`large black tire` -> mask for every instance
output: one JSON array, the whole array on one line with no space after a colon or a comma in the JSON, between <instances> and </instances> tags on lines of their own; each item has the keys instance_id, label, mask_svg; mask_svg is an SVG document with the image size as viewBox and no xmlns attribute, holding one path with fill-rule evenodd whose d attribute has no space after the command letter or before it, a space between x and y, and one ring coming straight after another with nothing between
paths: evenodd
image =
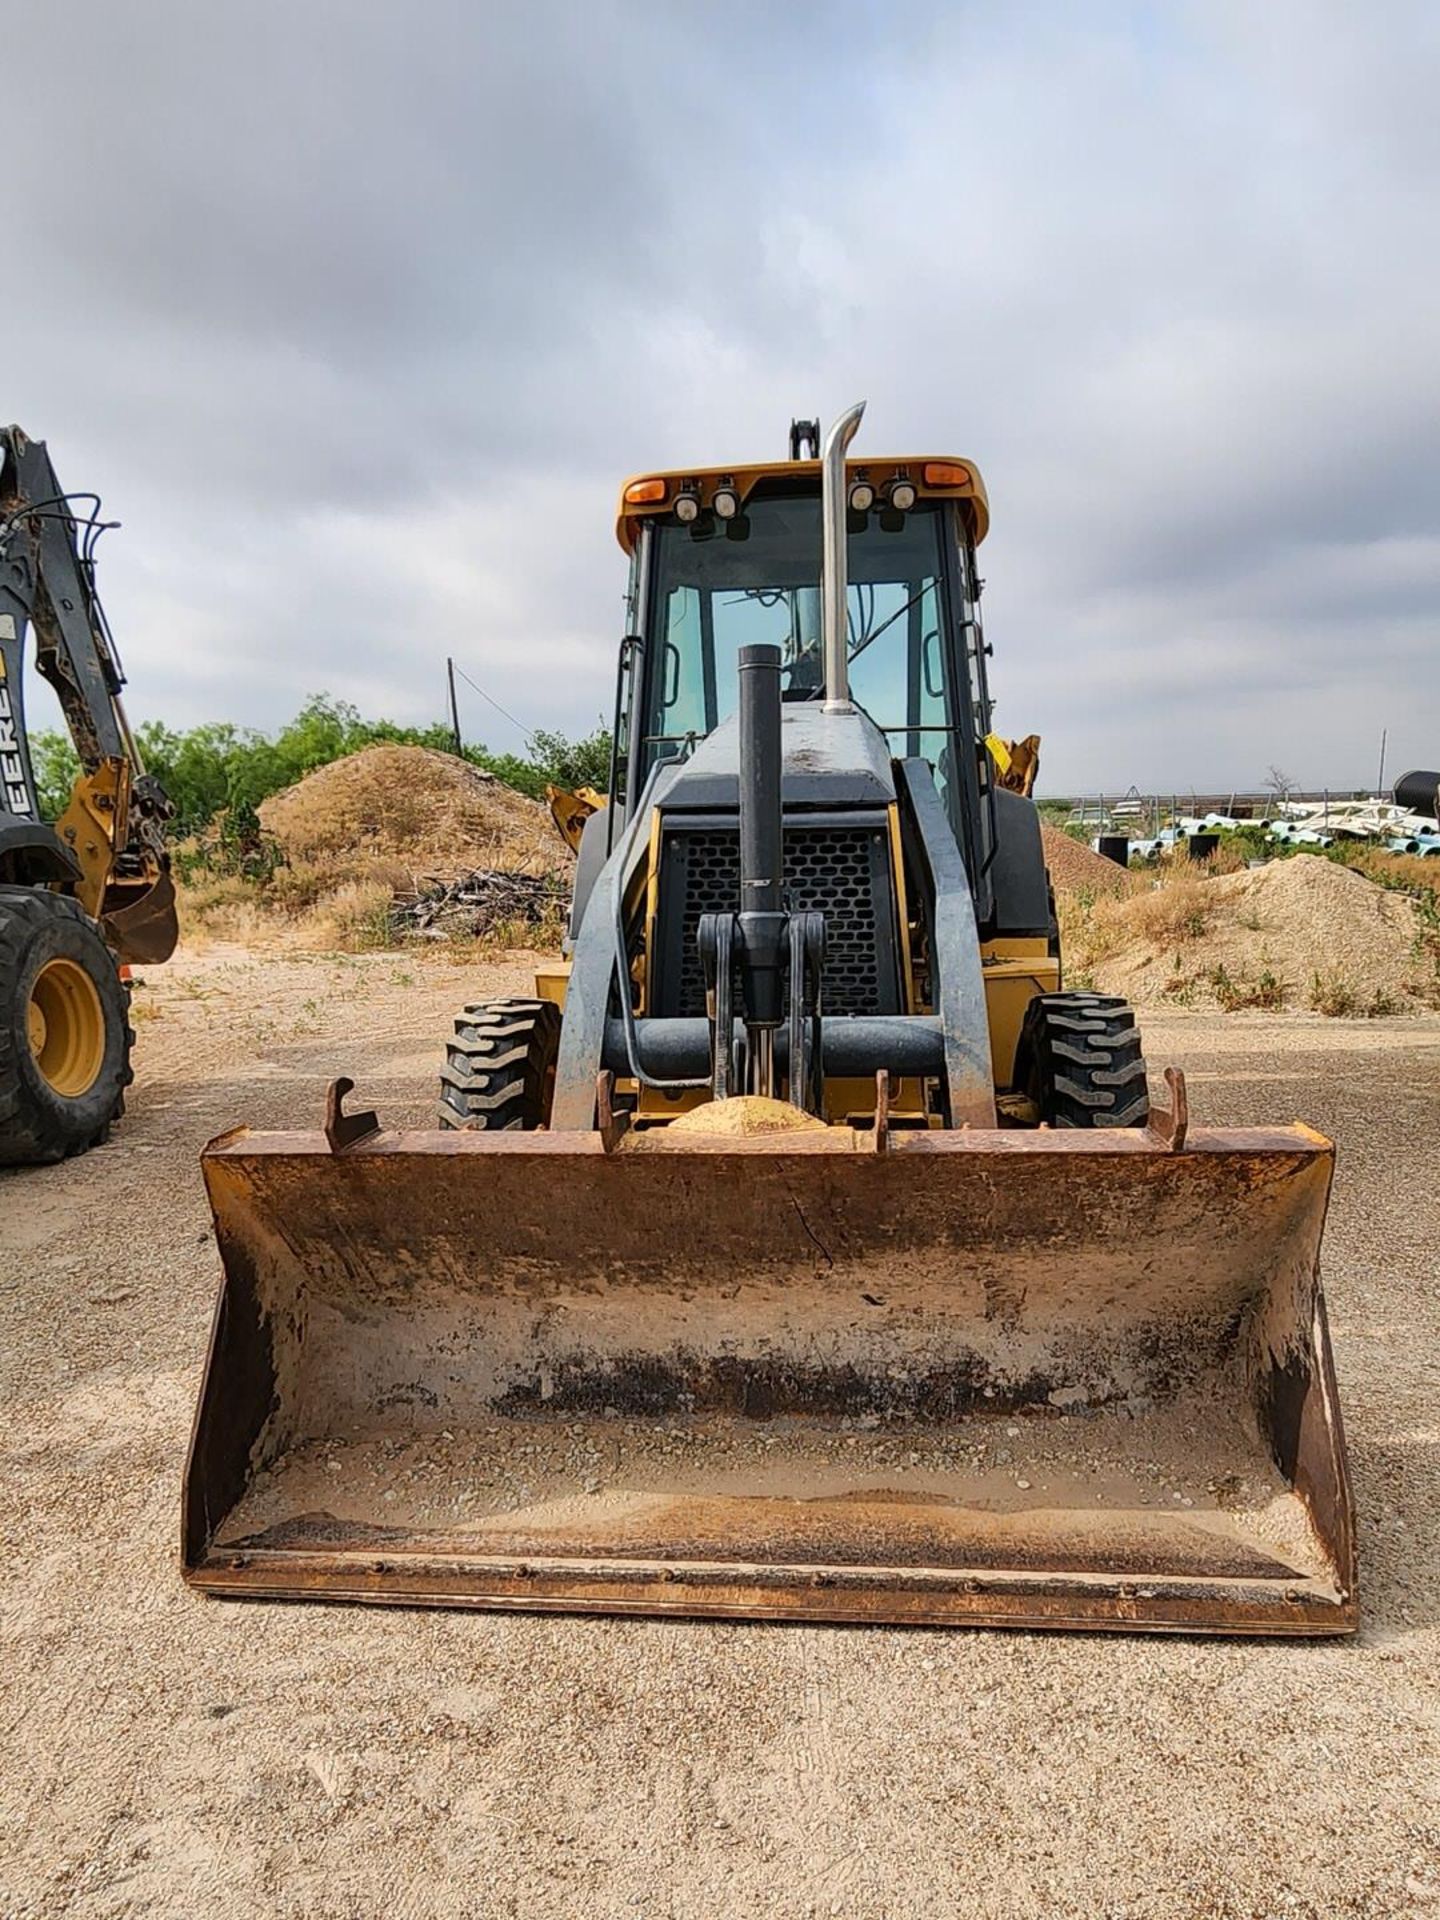
<instances>
[{"instance_id":1,"label":"large black tire","mask_svg":"<svg viewBox=\"0 0 1440 1920\"><path fill-rule=\"evenodd\" d=\"M130 1054L134 1036L129 1024L129 993L98 927L73 899L38 888L0 886L0 1166L54 1162L101 1143L123 1111L125 1089L131 1080Z\"/></svg>"},{"instance_id":2,"label":"large black tire","mask_svg":"<svg viewBox=\"0 0 1440 1920\"><path fill-rule=\"evenodd\" d=\"M439 1117L442 1128L477 1130L538 1130L549 1123L561 1026L561 1011L553 1002L523 998L508 998L470 1005L456 1018L454 1039L448 1043L446 1063L441 1072Z\"/></svg>"},{"instance_id":3,"label":"large black tire","mask_svg":"<svg viewBox=\"0 0 1440 1920\"><path fill-rule=\"evenodd\" d=\"M1149 1114L1146 1065L1133 1010L1125 1000L1088 991L1035 996L1027 1008L1016 1055L1015 1086L1033 1105L1038 1121L1056 1128L1145 1127Z\"/></svg>"}]
</instances>

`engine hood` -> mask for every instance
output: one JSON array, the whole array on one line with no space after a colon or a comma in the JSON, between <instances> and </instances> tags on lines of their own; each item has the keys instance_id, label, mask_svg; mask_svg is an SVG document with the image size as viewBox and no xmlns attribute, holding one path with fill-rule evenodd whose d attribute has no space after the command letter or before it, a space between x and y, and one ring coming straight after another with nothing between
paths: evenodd
<instances>
[{"instance_id":1,"label":"engine hood","mask_svg":"<svg viewBox=\"0 0 1440 1920\"><path fill-rule=\"evenodd\" d=\"M795 702L782 706L782 788L785 807L886 806L896 798L892 763L886 738L868 715L858 709L825 712L818 702ZM721 811L739 809L739 727L736 715L722 721L677 770L658 802L665 811Z\"/></svg>"}]
</instances>

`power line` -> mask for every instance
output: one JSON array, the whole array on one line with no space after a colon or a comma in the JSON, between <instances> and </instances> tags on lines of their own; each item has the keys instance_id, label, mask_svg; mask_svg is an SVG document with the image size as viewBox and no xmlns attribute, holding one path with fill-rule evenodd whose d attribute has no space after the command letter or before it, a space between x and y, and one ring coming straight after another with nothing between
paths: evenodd
<instances>
[{"instance_id":1,"label":"power line","mask_svg":"<svg viewBox=\"0 0 1440 1920\"><path fill-rule=\"evenodd\" d=\"M533 730L529 728L481 687L457 664L453 670L468 686L512 723L521 733L528 744L533 738Z\"/></svg>"}]
</instances>

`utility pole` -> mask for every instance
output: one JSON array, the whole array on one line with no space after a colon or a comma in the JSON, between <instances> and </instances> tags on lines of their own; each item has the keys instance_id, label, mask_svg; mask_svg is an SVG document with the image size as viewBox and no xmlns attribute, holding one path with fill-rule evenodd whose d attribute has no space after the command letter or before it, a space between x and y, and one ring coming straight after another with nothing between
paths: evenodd
<instances>
[{"instance_id":1,"label":"utility pole","mask_svg":"<svg viewBox=\"0 0 1440 1920\"><path fill-rule=\"evenodd\" d=\"M454 750L457 757L463 754L456 692L455 671L453 658L447 656L447 666L449 701Z\"/></svg>"},{"instance_id":2,"label":"utility pole","mask_svg":"<svg viewBox=\"0 0 1440 1920\"><path fill-rule=\"evenodd\" d=\"M1383 799L1384 793L1384 774L1388 729L1382 728L1380 748L1379 769L1377 780L1377 797Z\"/></svg>"}]
</instances>

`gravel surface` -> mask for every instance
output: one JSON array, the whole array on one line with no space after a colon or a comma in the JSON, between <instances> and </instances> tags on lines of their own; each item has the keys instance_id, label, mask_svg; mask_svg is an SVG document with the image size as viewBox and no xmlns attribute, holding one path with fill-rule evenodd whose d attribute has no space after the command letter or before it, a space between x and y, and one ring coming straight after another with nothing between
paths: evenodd
<instances>
[{"instance_id":1,"label":"gravel surface","mask_svg":"<svg viewBox=\"0 0 1440 1920\"><path fill-rule=\"evenodd\" d=\"M1304 1117L1336 1135L1342 1158L1326 1246L1329 1299L1360 1513L1365 1628L1356 1642L1317 1645L579 1619L206 1602L183 1589L176 1568L179 1476L217 1274L195 1159L204 1138L242 1117L266 1125L316 1124L325 1079L348 1070L389 1124L429 1118L438 1041L462 998L526 986L523 959L476 973L411 956L259 957L218 948L182 956L137 993L141 1061L129 1119L109 1147L65 1167L0 1174L0 1540L0 1915L395 1916L1087 1916L1121 1919L1440 1916L1440 1210L1435 1173L1440 1018L1353 1024L1294 1016L1152 1014L1145 1022L1152 1065L1185 1065L1196 1119L1230 1124Z\"/></svg>"}]
</instances>

